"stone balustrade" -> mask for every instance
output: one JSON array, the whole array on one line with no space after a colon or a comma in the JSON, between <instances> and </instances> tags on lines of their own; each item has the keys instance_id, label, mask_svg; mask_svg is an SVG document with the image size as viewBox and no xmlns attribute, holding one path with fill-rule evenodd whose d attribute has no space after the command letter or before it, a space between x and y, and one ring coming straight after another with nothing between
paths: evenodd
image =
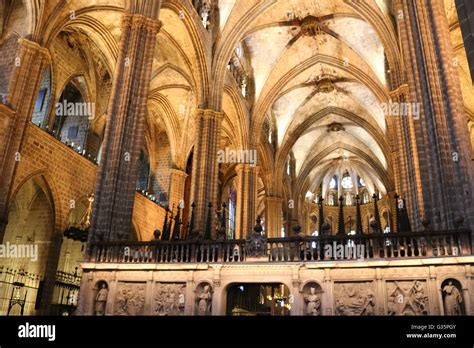
<instances>
[{"instance_id":1,"label":"stone balustrade","mask_svg":"<svg viewBox=\"0 0 474 348\"><path fill-rule=\"evenodd\" d=\"M404 233L345 235L278 238L268 238L263 246L263 252L257 257L258 261L275 262L304 262L346 260L351 260L432 257L466 256L472 254L470 239L470 232L466 230L449 231ZM251 247L251 239L245 240L233 240L213 241L207 240L185 241L166 241L103 243L94 244L88 262L105 263L225 263L246 262L256 260Z\"/></svg>"}]
</instances>

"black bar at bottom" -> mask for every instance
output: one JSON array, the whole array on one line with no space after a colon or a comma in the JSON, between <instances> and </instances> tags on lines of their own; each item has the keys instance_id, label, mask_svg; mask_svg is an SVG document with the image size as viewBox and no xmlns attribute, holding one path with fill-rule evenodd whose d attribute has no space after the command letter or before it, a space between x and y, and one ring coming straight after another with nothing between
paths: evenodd
<instances>
[{"instance_id":1,"label":"black bar at bottom","mask_svg":"<svg viewBox=\"0 0 474 348\"><path fill-rule=\"evenodd\" d=\"M129 345L135 347L151 345L162 346L166 344L191 346L202 345L216 345L225 346L238 343L267 345L272 344L294 346L298 344L306 344L310 347L324 343L332 345L375 345L382 346L403 344L436 346L441 345L474 347L474 317L289 317L53 317L0 317L0 347L5 348L16 345L27 346L45 346L61 344L63 346ZM42 333L45 337L19 337L19 335L34 336ZM52 326L43 325L54 325L54 341L52 335Z\"/></svg>"}]
</instances>

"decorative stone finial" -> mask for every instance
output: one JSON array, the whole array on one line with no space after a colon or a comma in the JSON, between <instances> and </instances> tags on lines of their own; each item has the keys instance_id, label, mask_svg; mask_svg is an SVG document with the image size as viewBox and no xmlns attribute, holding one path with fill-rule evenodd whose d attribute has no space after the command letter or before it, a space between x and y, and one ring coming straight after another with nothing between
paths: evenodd
<instances>
[{"instance_id":1,"label":"decorative stone finial","mask_svg":"<svg viewBox=\"0 0 474 348\"><path fill-rule=\"evenodd\" d=\"M263 227L261 225L261 218L259 215L256 220L256 224L254 228L254 232L259 233L261 233L263 231Z\"/></svg>"}]
</instances>

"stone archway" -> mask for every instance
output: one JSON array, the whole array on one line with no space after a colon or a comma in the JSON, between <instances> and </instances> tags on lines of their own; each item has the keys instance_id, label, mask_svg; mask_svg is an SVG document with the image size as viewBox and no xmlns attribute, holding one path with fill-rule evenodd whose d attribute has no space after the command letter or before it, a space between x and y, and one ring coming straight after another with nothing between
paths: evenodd
<instances>
[{"instance_id":1,"label":"stone archway","mask_svg":"<svg viewBox=\"0 0 474 348\"><path fill-rule=\"evenodd\" d=\"M237 283L229 285L227 292L226 311L226 315L233 316L289 316L291 308L290 299L290 290L285 284L279 283Z\"/></svg>"},{"instance_id":2,"label":"stone archway","mask_svg":"<svg viewBox=\"0 0 474 348\"><path fill-rule=\"evenodd\" d=\"M31 315L35 313L35 301L39 285L39 281L45 273L48 260L48 253L55 226L55 217L53 201L50 193L49 186L43 176L37 176L26 181L19 189L11 201L8 218L9 223L7 224L2 244L11 251L15 250L17 256L0 258L0 265L20 276L24 281L19 281L20 289L12 283L1 287L0 292L0 313L6 314L8 310L8 300L13 291L19 291L21 297L25 296L25 305L23 315ZM28 279L34 279L27 290Z\"/></svg>"}]
</instances>

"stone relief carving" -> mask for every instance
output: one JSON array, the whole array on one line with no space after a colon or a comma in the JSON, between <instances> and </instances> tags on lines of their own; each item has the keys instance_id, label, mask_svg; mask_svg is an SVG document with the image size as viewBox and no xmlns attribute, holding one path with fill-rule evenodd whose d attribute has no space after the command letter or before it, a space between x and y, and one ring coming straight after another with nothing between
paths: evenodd
<instances>
[{"instance_id":1,"label":"stone relief carving","mask_svg":"<svg viewBox=\"0 0 474 348\"><path fill-rule=\"evenodd\" d=\"M203 284L199 290L199 288L197 289L198 293L196 299L196 311L199 316L204 316L211 315L212 295L212 290L210 285L208 284Z\"/></svg>"},{"instance_id":2,"label":"stone relief carving","mask_svg":"<svg viewBox=\"0 0 474 348\"><path fill-rule=\"evenodd\" d=\"M354 283L334 283L335 309L336 315L345 316L369 316L374 315L375 309L375 297L372 282L358 282Z\"/></svg>"},{"instance_id":3,"label":"stone relief carving","mask_svg":"<svg viewBox=\"0 0 474 348\"><path fill-rule=\"evenodd\" d=\"M252 257L257 258L266 257L267 247L267 238L265 234L262 234L263 229L261 225L261 220L259 216L258 218L253 232L248 235L246 240L245 247L247 257Z\"/></svg>"},{"instance_id":4,"label":"stone relief carving","mask_svg":"<svg viewBox=\"0 0 474 348\"><path fill-rule=\"evenodd\" d=\"M184 315L185 303L185 297L186 285L181 283L157 283L155 286L155 314L163 316L179 316Z\"/></svg>"},{"instance_id":5,"label":"stone relief carving","mask_svg":"<svg viewBox=\"0 0 474 348\"><path fill-rule=\"evenodd\" d=\"M412 315L419 316L428 314L428 298L426 290L426 281L414 280L416 281L399 281L387 282L388 310L388 315Z\"/></svg>"},{"instance_id":6,"label":"stone relief carving","mask_svg":"<svg viewBox=\"0 0 474 348\"><path fill-rule=\"evenodd\" d=\"M107 283L102 281L98 285L100 290L98 292L95 299L95 307L94 305L95 311L95 315L98 316L104 316L105 314L106 305L108 296L108 292Z\"/></svg>"},{"instance_id":7,"label":"stone relief carving","mask_svg":"<svg viewBox=\"0 0 474 348\"><path fill-rule=\"evenodd\" d=\"M442 291L443 297L444 311L445 315L450 315L454 316L463 315L463 308L464 310L463 304L462 289L460 290L459 282L449 279L443 283ZM456 286L453 282L457 283Z\"/></svg>"},{"instance_id":8,"label":"stone relief carving","mask_svg":"<svg viewBox=\"0 0 474 348\"><path fill-rule=\"evenodd\" d=\"M145 284L137 283L119 283L117 289L115 304L114 306L115 310L115 315L128 316L136 316L144 314L145 294L146 292L145 288Z\"/></svg>"}]
</instances>

